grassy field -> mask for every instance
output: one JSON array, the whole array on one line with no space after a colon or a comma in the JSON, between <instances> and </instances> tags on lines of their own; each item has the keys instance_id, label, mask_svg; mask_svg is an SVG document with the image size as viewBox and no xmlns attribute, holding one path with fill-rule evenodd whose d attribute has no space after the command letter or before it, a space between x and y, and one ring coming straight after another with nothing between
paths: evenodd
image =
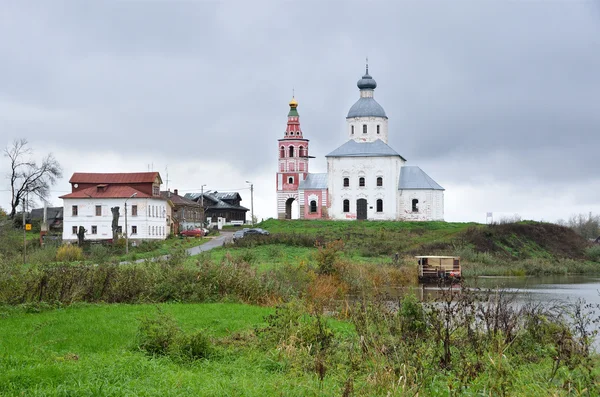
<instances>
[{"instance_id":1,"label":"grassy field","mask_svg":"<svg viewBox=\"0 0 600 397\"><path fill-rule=\"evenodd\" d=\"M322 319L318 329L310 321L285 332L286 324L294 323L292 312L277 312L271 308L225 303L204 304L116 305L77 305L38 312L36 306L0 308L0 396L327 396L389 396L418 395L437 396L460 395L594 395L598 391L596 357L591 356L585 365L573 362L571 369L561 363L553 375L552 344L537 346L539 356L534 359L521 356L521 343L532 343L524 336L509 346L499 342L500 351L489 350L479 361L474 355L461 359L460 350L453 350L454 367L438 368L437 348L432 350L423 343L397 340L395 350L386 353L379 350L391 341L379 313L372 320L382 332L376 339L357 322ZM185 360L169 355L150 355L139 349L140 322L145 318L154 317L158 314L172 316L183 332L203 331L211 346L211 354L198 360ZM460 360L472 360L482 366L471 373L465 372ZM358 328L365 337L363 352L358 345ZM319 333L327 342L319 341Z\"/></svg>"}]
</instances>

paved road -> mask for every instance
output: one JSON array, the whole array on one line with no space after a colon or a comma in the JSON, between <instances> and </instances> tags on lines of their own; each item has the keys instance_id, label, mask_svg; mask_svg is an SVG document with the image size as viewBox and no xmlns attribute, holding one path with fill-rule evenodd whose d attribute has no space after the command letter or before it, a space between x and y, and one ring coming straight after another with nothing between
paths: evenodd
<instances>
[{"instance_id":1,"label":"paved road","mask_svg":"<svg viewBox=\"0 0 600 397\"><path fill-rule=\"evenodd\" d=\"M199 254L217 247L221 247L224 243L232 241L233 232L225 232L221 231L220 235L201 245L187 249L187 253L191 256ZM165 255L160 257L155 258L141 259L134 261L134 263L142 263L147 260L154 261L158 259L168 259L170 255ZM127 264L132 263L129 261L123 261L119 264Z\"/></svg>"},{"instance_id":2,"label":"paved road","mask_svg":"<svg viewBox=\"0 0 600 397\"><path fill-rule=\"evenodd\" d=\"M222 246L226 242L230 242L233 236L233 232L226 232L220 231L220 235L205 243L199 246L194 247L187 249L188 254L193 256L212 249L218 247Z\"/></svg>"}]
</instances>

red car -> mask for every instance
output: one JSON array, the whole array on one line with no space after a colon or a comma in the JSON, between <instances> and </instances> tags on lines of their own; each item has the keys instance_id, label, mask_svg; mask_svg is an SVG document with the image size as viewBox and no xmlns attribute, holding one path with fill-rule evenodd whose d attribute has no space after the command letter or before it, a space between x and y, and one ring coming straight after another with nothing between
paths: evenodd
<instances>
[{"instance_id":1,"label":"red car","mask_svg":"<svg viewBox=\"0 0 600 397\"><path fill-rule=\"evenodd\" d=\"M181 232L180 233L181 236L188 237L203 237L204 235L204 231L201 229L188 229L190 230L185 230Z\"/></svg>"}]
</instances>

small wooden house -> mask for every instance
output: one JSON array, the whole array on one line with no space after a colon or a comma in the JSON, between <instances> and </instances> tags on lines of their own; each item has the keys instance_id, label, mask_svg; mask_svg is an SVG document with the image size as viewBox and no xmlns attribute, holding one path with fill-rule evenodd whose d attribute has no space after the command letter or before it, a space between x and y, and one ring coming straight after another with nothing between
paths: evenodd
<instances>
[{"instance_id":1,"label":"small wooden house","mask_svg":"<svg viewBox=\"0 0 600 397\"><path fill-rule=\"evenodd\" d=\"M461 278L461 274L460 257L454 256L416 256L418 263L418 272L419 282L455 281L459 281Z\"/></svg>"}]
</instances>

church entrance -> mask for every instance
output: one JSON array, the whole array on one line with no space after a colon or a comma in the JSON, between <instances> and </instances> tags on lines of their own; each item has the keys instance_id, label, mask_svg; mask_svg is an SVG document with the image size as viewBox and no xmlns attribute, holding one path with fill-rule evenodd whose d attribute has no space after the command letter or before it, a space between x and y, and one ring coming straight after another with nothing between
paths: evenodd
<instances>
[{"instance_id":1,"label":"church entrance","mask_svg":"<svg viewBox=\"0 0 600 397\"><path fill-rule=\"evenodd\" d=\"M357 202L357 219L360 220L366 220L367 218L367 200L365 199L358 199Z\"/></svg>"},{"instance_id":2,"label":"church entrance","mask_svg":"<svg viewBox=\"0 0 600 397\"><path fill-rule=\"evenodd\" d=\"M293 198L289 198L286 200L285 211L285 219L298 219L299 217L299 212L298 205L297 201Z\"/></svg>"}]
</instances>

